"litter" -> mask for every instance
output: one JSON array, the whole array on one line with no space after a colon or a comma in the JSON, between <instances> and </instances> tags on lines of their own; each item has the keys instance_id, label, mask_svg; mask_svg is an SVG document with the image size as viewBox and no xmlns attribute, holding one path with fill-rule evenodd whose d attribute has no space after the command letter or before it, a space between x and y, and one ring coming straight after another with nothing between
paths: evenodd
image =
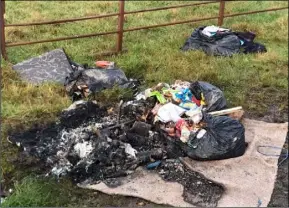
<instances>
[{"instance_id":1,"label":"litter","mask_svg":"<svg viewBox=\"0 0 289 208\"><path fill-rule=\"evenodd\" d=\"M83 158L87 156L93 149L92 145L90 145L92 144L86 141L82 142L84 143L77 143L74 147L74 149L81 159L82 158Z\"/></svg>"},{"instance_id":2,"label":"litter","mask_svg":"<svg viewBox=\"0 0 289 208\"><path fill-rule=\"evenodd\" d=\"M140 84L138 80L128 79L125 74L121 69L117 68L115 62L103 61L96 61L96 67L90 67L86 64L82 65L74 62L68 58L63 49L56 49L41 55L24 61L13 66L12 68L19 73L23 80L39 85L45 82L55 82L64 84L67 93L71 96L73 101L79 100L87 97L94 93L105 89L109 89L115 86L122 88L131 88L135 96L138 90L137 88Z\"/></svg>"},{"instance_id":3,"label":"litter","mask_svg":"<svg viewBox=\"0 0 289 208\"><path fill-rule=\"evenodd\" d=\"M203 29L202 32L203 34L209 37L213 36L214 35L218 32L222 32L229 31L229 29L222 28L212 25L213 26L208 26Z\"/></svg>"},{"instance_id":4,"label":"litter","mask_svg":"<svg viewBox=\"0 0 289 208\"><path fill-rule=\"evenodd\" d=\"M115 67L115 63L114 62L104 61L96 61L96 66L100 68L107 69L114 69Z\"/></svg>"},{"instance_id":5,"label":"litter","mask_svg":"<svg viewBox=\"0 0 289 208\"><path fill-rule=\"evenodd\" d=\"M132 147L130 144L125 144L125 152L135 158L136 158L136 156L137 150L136 150L133 148Z\"/></svg>"},{"instance_id":6,"label":"litter","mask_svg":"<svg viewBox=\"0 0 289 208\"><path fill-rule=\"evenodd\" d=\"M267 52L266 47L259 43L254 42L255 34L251 32L234 32L229 29L220 28L215 26L202 26L195 29L191 35L186 41L181 49L184 51L193 50L200 50L204 51L207 55L222 56L231 56L238 53L260 53Z\"/></svg>"},{"instance_id":7,"label":"litter","mask_svg":"<svg viewBox=\"0 0 289 208\"><path fill-rule=\"evenodd\" d=\"M135 171L131 177L127 177L121 186L111 188L104 183L92 184L79 184L80 187L97 191L114 196L117 195L138 197L157 204L161 204L166 206L183 207L256 207L258 196L262 201L261 207L267 207L273 193L278 167L278 157L268 157L258 153L257 150L258 145L263 144L269 145L273 143L277 147L282 148L286 139L286 135L288 130L288 123L268 123L244 118L243 123L246 130L246 140L248 143L248 147L244 155L240 157L216 161L204 161L200 162L186 158L171 159L163 160L163 164L156 170L159 172L150 171L140 168ZM280 153L282 149L276 149L276 154Z\"/></svg>"},{"instance_id":8,"label":"litter","mask_svg":"<svg viewBox=\"0 0 289 208\"><path fill-rule=\"evenodd\" d=\"M92 101L77 101L61 113L59 121L50 125L43 129L35 128L23 133L14 132L10 137L12 142L25 148L27 152L36 157L41 158L50 169L49 173L58 177L68 175L75 183L81 183L88 180L97 183L102 182L111 187L122 185L121 178L131 175L140 165L160 173L160 168L164 169L167 160L187 156L197 160L217 160L241 156L245 150L244 128L239 121L226 116L219 116L214 110L221 110L225 108L226 102L222 91L216 87L206 82L184 82L179 80L173 84L161 83L144 91L141 99L135 99L108 107ZM104 72L115 69L87 69L87 71L96 70ZM184 168L176 164L177 171L184 172ZM168 175L173 173L164 173L161 175ZM187 187L187 191L193 191ZM228 113L227 110L221 113ZM211 111L214 115L209 115Z\"/></svg>"},{"instance_id":9,"label":"litter","mask_svg":"<svg viewBox=\"0 0 289 208\"><path fill-rule=\"evenodd\" d=\"M217 111L209 112L208 114L216 116L225 115L226 115L234 119L240 120L242 117L244 113L244 111L241 106L237 107L236 107L228 109Z\"/></svg>"},{"instance_id":10,"label":"litter","mask_svg":"<svg viewBox=\"0 0 289 208\"><path fill-rule=\"evenodd\" d=\"M153 169L157 167L161 164L161 161L158 161L148 164L146 168L149 169Z\"/></svg>"},{"instance_id":11,"label":"litter","mask_svg":"<svg viewBox=\"0 0 289 208\"><path fill-rule=\"evenodd\" d=\"M210 112L213 111L225 109L227 104L225 99L224 94L220 89L206 82L198 81L197 82L193 82L190 86L190 88L191 92L195 95L196 99L201 100L201 104L205 105L206 111Z\"/></svg>"},{"instance_id":12,"label":"litter","mask_svg":"<svg viewBox=\"0 0 289 208\"><path fill-rule=\"evenodd\" d=\"M65 53L63 49L56 49L49 52L43 54L37 57L32 58L24 61L13 66L12 69L18 72L23 80L27 81L33 84L41 84L45 82L57 82L63 84L65 81L65 77L69 75L73 70L71 66L68 58Z\"/></svg>"},{"instance_id":13,"label":"litter","mask_svg":"<svg viewBox=\"0 0 289 208\"><path fill-rule=\"evenodd\" d=\"M213 117L209 115L205 115L204 119L203 119L207 126L200 130L197 134L191 133L190 138L188 142L188 146L185 146L186 152L190 158L198 160L217 160L231 158L240 156L244 154L246 148L245 141L245 130L242 124L238 121L226 116L221 116Z\"/></svg>"},{"instance_id":14,"label":"litter","mask_svg":"<svg viewBox=\"0 0 289 208\"><path fill-rule=\"evenodd\" d=\"M88 96L93 93L99 92L105 89L109 89L115 87L113 86L118 86L122 88L130 88L136 91L137 87L137 80L129 80L121 69L114 68L114 63L108 66L105 70L102 68L86 68L84 66L74 63L74 72L70 73L66 78L66 81L64 85L69 95L75 100L83 98Z\"/></svg>"},{"instance_id":15,"label":"litter","mask_svg":"<svg viewBox=\"0 0 289 208\"><path fill-rule=\"evenodd\" d=\"M287 160L289 156L288 151L288 149L280 148L275 146L271 146L267 145L269 146L259 146L257 147L257 151L261 154L266 156L277 157L283 157L281 161L278 164L279 167L283 162ZM261 150L262 148L265 149L267 148L267 154L266 152L265 154L263 149L263 151ZM274 153L277 152L279 150L281 150L281 154L279 153ZM282 153L282 150L286 150L286 153ZM270 150L271 148L271 151L271 153L268 153L269 151L268 150ZM274 151L272 151L272 150L276 150Z\"/></svg>"},{"instance_id":16,"label":"litter","mask_svg":"<svg viewBox=\"0 0 289 208\"><path fill-rule=\"evenodd\" d=\"M159 118L162 122L166 123L170 121L176 122L182 117L180 117L185 111L184 109L176 105L171 103L168 103L160 107L157 114Z\"/></svg>"}]
</instances>

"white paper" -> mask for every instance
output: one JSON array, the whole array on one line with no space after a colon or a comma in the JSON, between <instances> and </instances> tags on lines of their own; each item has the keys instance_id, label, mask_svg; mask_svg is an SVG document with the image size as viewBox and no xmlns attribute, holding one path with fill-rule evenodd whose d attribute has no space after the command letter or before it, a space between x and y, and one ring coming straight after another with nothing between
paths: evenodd
<instances>
[{"instance_id":1,"label":"white paper","mask_svg":"<svg viewBox=\"0 0 289 208\"><path fill-rule=\"evenodd\" d=\"M203 29L202 33L205 35L209 37L213 36L212 35L211 33L216 33L218 31L229 31L229 29L222 28L212 25L213 26L208 26Z\"/></svg>"}]
</instances>

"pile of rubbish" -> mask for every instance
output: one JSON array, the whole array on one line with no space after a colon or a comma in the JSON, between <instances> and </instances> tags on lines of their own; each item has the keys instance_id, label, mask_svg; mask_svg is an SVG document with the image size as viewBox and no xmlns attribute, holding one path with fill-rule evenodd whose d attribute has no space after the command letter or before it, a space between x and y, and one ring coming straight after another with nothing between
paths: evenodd
<instances>
[{"instance_id":1,"label":"pile of rubbish","mask_svg":"<svg viewBox=\"0 0 289 208\"><path fill-rule=\"evenodd\" d=\"M136 94L138 90L138 86L140 85L140 81L133 79L128 79L125 74L122 70L116 67L114 62L104 61L96 61L96 67L89 67L86 65L82 65L69 60L73 71L67 76L64 85L66 90L71 97L75 101L87 97L92 94L99 92L105 89L110 89L116 86L123 88L127 88L132 89L134 94Z\"/></svg>"},{"instance_id":2,"label":"pile of rubbish","mask_svg":"<svg viewBox=\"0 0 289 208\"><path fill-rule=\"evenodd\" d=\"M128 79L123 71L116 66L114 62L102 61L97 61L94 67L90 67L86 64L81 65L71 60L64 51L63 49L56 49L24 61L13 66L13 70L17 71L23 80L27 81L33 84L39 85L45 82L54 82L63 84L67 92L73 101L88 97L92 94L103 90L112 88L116 85L121 88L127 88L132 89L133 93L137 93L137 89L140 84L139 80L132 79Z\"/></svg>"},{"instance_id":3,"label":"pile of rubbish","mask_svg":"<svg viewBox=\"0 0 289 208\"><path fill-rule=\"evenodd\" d=\"M214 117L208 113L226 108L226 100L221 90L214 86L208 83L200 81L190 83L177 80L172 86L165 83L161 83L154 87L146 90L135 97L139 100L145 100L151 96L155 97L157 101L154 107L150 112L153 118L153 125L157 124L169 136L175 139L185 153L193 159L200 160L208 160L225 159L239 156L243 154L245 150L244 126L238 121L229 117L223 116Z\"/></svg>"},{"instance_id":4,"label":"pile of rubbish","mask_svg":"<svg viewBox=\"0 0 289 208\"><path fill-rule=\"evenodd\" d=\"M204 206L204 201L211 206L216 206L224 190L221 186L187 169L181 161L183 157L188 157L194 160L202 161L226 159L242 156L245 152L246 148L244 127L239 120L240 115L229 114L241 110L241 107L227 109L227 103L223 92L215 86L209 83L201 81L192 82L177 80L172 84L160 83L139 93L138 89L141 83L134 79L128 79L123 71L116 66L114 62L102 61L96 62L96 67L90 67L73 62L66 55L62 49L57 49L40 56L12 66L23 79L38 84L48 81L58 82L62 83L74 102L71 106L61 112L59 120L48 125L44 128L36 126L24 132L11 132L8 140L17 145L30 155L41 159L48 169L47 175L54 175L58 177L68 175L76 183L88 182L94 183L103 182L110 187L115 187L121 185L121 178L132 174L140 166L157 172L164 180L180 182L184 187L184 196L186 201L195 205ZM196 28L181 50L202 50L209 55L230 56L236 53L253 53L266 52L266 48L261 44L253 42L256 34L249 32L232 32L231 30L214 26ZM133 89L134 99L116 104L108 104L82 100L105 89L112 88L116 85L121 88ZM209 187L210 196L205 196L200 193ZM193 196L200 197L199 203Z\"/></svg>"},{"instance_id":5,"label":"pile of rubbish","mask_svg":"<svg viewBox=\"0 0 289 208\"><path fill-rule=\"evenodd\" d=\"M226 107L226 101L221 90L207 82L187 82L177 81L172 85L162 83L137 95L135 101L123 102L111 108L92 101L79 101L75 102L61 113L59 122L53 123L46 128L34 128L24 132L10 134L10 141L20 146L28 153L43 160L50 169L50 173L57 176L70 175L76 183L88 180L97 181L105 181L113 186L113 179L131 174L139 166L145 166L149 169L155 169L167 160L187 156L197 160L216 160L241 156L245 151L244 127L239 121L228 116L218 116L210 115L210 111L220 110Z\"/></svg>"},{"instance_id":6,"label":"pile of rubbish","mask_svg":"<svg viewBox=\"0 0 289 208\"><path fill-rule=\"evenodd\" d=\"M211 26L202 26L195 29L191 35L186 41L184 45L181 49L184 51L193 50L200 50L204 51L207 55L222 56L231 56L237 53L260 53L267 52L266 47L260 43L254 42L256 35L252 32L234 32L229 29L217 27L213 25Z\"/></svg>"}]
</instances>

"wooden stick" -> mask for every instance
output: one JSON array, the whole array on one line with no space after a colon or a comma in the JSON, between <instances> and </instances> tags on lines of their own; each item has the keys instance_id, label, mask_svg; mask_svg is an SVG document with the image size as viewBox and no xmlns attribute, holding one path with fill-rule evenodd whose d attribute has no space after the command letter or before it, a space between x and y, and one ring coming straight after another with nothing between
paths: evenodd
<instances>
[{"instance_id":1,"label":"wooden stick","mask_svg":"<svg viewBox=\"0 0 289 208\"><path fill-rule=\"evenodd\" d=\"M208 113L208 114L213 115L224 115L233 113L243 110L241 106L236 107L232 108L219 111L216 111Z\"/></svg>"}]
</instances>

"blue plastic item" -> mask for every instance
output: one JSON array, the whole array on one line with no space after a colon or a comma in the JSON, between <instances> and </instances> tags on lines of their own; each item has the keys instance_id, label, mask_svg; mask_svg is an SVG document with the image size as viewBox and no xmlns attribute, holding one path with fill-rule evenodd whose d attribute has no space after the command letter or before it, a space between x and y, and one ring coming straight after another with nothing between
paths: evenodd
<instances>
[{"instance_id":1,"label":"blue plastic item","mask_svg":"<svg viewBox=\"0 0 289 208\"><path fill-rule=\"evenodd\" d=\"M175 96L183 102L190 101L192 100L192 96L193 96L189 88L185 88L187 89L184 89L180 92L176 93Z\"/></svg>"},{"instance_id":2,"label":"blue plastic item","mask_svg":"<svg viewBox=\"0 0 289 208\"><path fill-rule=\"evenodd\" d=\"M161 164L161 161L158 161L151 163L146 166L147 169L153 169L157 167Z\"/></svg>"}]
</instances>

